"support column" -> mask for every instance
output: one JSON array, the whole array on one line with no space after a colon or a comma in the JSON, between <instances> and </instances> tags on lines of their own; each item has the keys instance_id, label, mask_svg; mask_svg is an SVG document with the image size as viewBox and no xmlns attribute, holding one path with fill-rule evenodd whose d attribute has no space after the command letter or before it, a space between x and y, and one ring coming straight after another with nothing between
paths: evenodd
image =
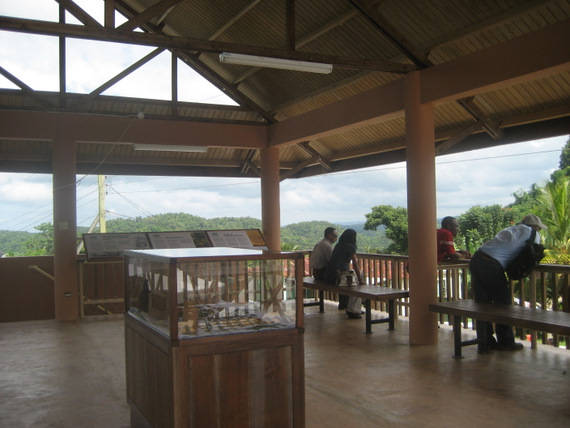
<instances>
[{"instance_id":1,"label":"support column","mask_svg":"<svg viewBox=\"0 0 570 428\"><path fill-rule=\"evenodd\" d=\"M273 251L281 251L280 213L280 187L279 164L279 148L267 148L260 150L261 170L261 182L262 230L269 249Z\"/></svg>"},{"instance_id":2,"label":"support column","mask_svg":"<svg viewBox=\"0 0 570 428\"><path fill-rule=\"evenodd\" d=\"M436 282L437 266L436 233L436 200L434 127L433 104L421 104L421 84L419 72L413 72L405 76L405 102L408 214L410 290L410 344L415 345L437 344L437 323L436 314L429 311L428 304L436 302Z\"/></svg>"},{"instance_id":3,"label":"support column","mask_svg":"<svg viewBox=\"0 0 570 428\"><path fill-rule=\"evenodd\" d=\"M53 156L52 164L53 166L54 248L55 305L55 318L59 321L77 320L79 316L79 291L77 257L76 253L77 249L76 237L77 233L76 206L76 143L65 135L64 125L60 124L60 131L58 140L53 142L52 152Z\"/></svg>"}]
</instances>

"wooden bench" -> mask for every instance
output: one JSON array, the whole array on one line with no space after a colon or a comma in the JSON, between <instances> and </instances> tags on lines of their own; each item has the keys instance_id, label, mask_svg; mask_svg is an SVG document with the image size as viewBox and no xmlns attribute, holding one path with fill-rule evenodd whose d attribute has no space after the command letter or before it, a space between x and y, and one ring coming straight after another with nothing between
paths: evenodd
<instances>
[{"instance_id":1,"label":"wooden bench","mask_svg":"<svg viewBox=\"0 0 570 428\"><path fill-rule=\"evenodd\" d=\"M303 282L304 288L319 290L319 301L306 303L303 305L308 306L319 305L320 312L324 314L324 292L328 292L362 298L365 305L366 334L372 334L371 328L372 324L389 322L389 330L394 330L395 306L394 299L409 298L409 291L392 288L388 287L371 285L363 285L339 286L328 283L322 280L317 280L312 277L304 277ZM388 301L388 318L376 319L372 320L371 315L371 301Z\"/></svg>"},{"instance_id":2,"label":"wooden bench","mask_svg":"<svg viewBox=\"0 0 570 428\"><path fill-rule=\"evenodd\" d=\"M570 313L557 311L550 311L519 306L503 305L488 303L477 303L472 300L460 300L429 304L429 311L447 314L453 316L454 348L454 358L462 358L461 350L463 346L479 344L477 340L461 341L461 317L467 317L476 320L485 321L514 326L566 336L570 336Z\"/></svg>"}]
</instances>

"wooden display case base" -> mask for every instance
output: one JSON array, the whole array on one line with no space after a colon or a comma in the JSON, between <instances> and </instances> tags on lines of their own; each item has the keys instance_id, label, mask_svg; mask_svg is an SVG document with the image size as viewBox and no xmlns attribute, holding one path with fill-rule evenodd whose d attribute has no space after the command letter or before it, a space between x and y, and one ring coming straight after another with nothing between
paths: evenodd
<instances>
[{"instance_id":1,"label":"wooden display case base","mask_svg":"<svg viewBox=\"0 0 570 428\"><path fill-rule=\"evenodd\" d=\"M285 329L277 331L225 335L184 340L173 343L135 318L127 315L125 329L127 372L127 395L131 410L131 427L190 427L233 428L257 426L304 427L304 365L303 330L298 328Z\"/></svg>"}]
</instances>

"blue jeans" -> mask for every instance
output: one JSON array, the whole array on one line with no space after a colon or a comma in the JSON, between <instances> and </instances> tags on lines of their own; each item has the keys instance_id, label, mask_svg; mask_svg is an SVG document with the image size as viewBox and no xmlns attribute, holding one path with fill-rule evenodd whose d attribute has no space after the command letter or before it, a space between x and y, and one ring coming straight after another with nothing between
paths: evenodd
<instances>
[{"instance_id":1,"label":"blue jeans","mask_svg":"<svg viewBox=\"0 0 570 428\"><path fill-rule=\"evenodd\" d=\"M475 302L511 305L511 297L508 282L503 268L499 262L493 258L478 250L472 258L470 262L471 279ZM477 321L477 335L480 346L492 346L496 343L493 334L493 328L492 323ZM499 345L508 345L514 342L514 335L511 327L507 325L497 324L496 327L497 341Z\"/></svg>"}]
</instances>

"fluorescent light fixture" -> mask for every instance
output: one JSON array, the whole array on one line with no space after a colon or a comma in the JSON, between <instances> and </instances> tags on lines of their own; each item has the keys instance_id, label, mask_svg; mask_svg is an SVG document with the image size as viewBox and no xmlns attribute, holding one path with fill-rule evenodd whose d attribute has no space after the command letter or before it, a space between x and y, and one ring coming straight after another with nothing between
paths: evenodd
<instances>
[{"instance_id":1,"label":"fluorescent light fixture","mask_svg":"<svg viewBox=\"0 0 570 428\"><path fill-rule=\"evenodd\" d=\"M219 59L221 63L235 64L262 67L298 71L328 74L332 72L333 66L330 64L319 63L264 57L223 52L219 54Z\"/></svg>"},{"instance_id":2,"label":"fluorescent light fixture","mask_svg":"<svg viewBox=\"0 0 570 428\"><path fill-rule=\"evenodd\" d=\"M204 146L194 146L172 145L150 144L133 144L133 150L138 151L153 151L176 152L206 153L209 147Z\"/></svg>"}]
</instances>

